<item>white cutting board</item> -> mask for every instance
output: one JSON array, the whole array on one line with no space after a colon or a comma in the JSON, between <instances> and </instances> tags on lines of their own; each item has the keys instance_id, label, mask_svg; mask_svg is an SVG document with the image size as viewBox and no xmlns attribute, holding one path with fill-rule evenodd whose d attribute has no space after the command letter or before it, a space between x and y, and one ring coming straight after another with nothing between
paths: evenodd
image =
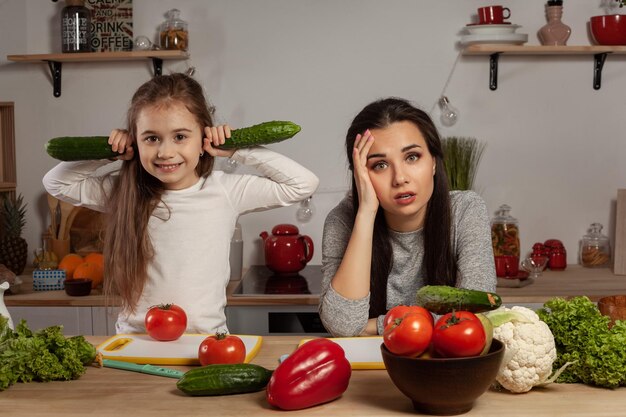
<instances>
[{"instance_id":1,"label":"white cutting board","mask_svg":"<svg viewBox=\"0 0 626 417\"><path fill-rule=\"evenodd\" d=\"M119 334L108 339L96 347L102 354L104 359L109 359L144 364L173 365L199 365L198 350L201 343L210 334L185 334L175 341L158 341L145 334ZM237 335L244 343L246 350L245 363L250 362L257 354L261 345L262 337L253 335Z\"/></svg>"},{"instance_id":2,"label":"white cutting board","mask_svg":"<svg viewBox=\"0 0 626 417\"><path fill-rule=\"evenodd\" d=\"M343 348L345 354L353 369L385 369L380 348L383 341L382 336L373 336L369 337L358 337L336 338L328 338L338 344ZM310 340L313 339L304 339L300 341L299 346Z\"/></svg>"}]
</instances>

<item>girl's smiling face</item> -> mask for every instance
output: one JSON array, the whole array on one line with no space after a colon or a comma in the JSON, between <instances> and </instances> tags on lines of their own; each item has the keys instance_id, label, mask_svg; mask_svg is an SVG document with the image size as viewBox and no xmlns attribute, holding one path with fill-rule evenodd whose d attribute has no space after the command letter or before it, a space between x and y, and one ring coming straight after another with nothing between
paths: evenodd
<instances>
[{"instance_id":1,"label":"girl's smiling face","mask_svg":"<svg viewBox=\"0 0 626 417\"><path fill-rule=\"evenodd\" d=\"M423 226L428 202L432 196L434 185L435 160L430 153L423 135L414 123L407 121L393 123L384 128L370 130L375 138L368 154L367 166L370 178L380 204L383 209L388 226L394 230L402 232L417 230Z\"/></svg>"},{"instance_id":2,"label":"girl's smiling face","mask_svg":"<svg viewBox=\"0 0 626 417\"><path fill-rule=\"evenodd\" d=\"M196 169L202 150L203 130L192 113L181 102L175 101L149 106L140 111L137 118L136 127L137 136L136 140L142 166L147 172L161 181L166 189L171 190L185 189L195 184L199 178Z\"/></svg>"}]
</instances>

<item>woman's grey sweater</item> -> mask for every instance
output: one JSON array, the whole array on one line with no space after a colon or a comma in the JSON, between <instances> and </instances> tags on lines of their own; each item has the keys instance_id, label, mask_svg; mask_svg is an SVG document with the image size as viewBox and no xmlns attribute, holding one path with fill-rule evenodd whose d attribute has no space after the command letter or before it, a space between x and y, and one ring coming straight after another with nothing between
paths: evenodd
<instances>
[{"instance_id":1,"label":"woman's grey sweater","mask_svg":"<svg viewBox=\"0 0 626 417\"><path fill-rule=\"evenodd\" d=\"M360 335L367 325L370 295L360 299L347 299L333 289L331 282L341 262L351 235L354 219L351 198L345 197L327 216L324 227L322 247L322 267L323 277L319 311L323 326L334 336L340 337ZM496 287L496 278L491 239L489 218L485 202L474 191L452 191L450 195L451 199L453 250L457 258L459 275L457 281L457 287L494 292ZM387 309L400 305L411 305L415 303L416 291L424 285L424 277L423 258L424 254L423 231L421 230L403 233L390 231L393 254L393 266L387 282ZM382 334L384 316L380 316L377 323L378 333Z\"/></svg>"}]
</instances>

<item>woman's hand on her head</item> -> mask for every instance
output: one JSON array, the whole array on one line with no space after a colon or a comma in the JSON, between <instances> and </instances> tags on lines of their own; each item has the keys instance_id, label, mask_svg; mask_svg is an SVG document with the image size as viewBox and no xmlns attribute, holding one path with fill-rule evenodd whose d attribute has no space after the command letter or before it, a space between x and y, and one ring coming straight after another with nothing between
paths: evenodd
<instances>
[{"instance_id":1,"label":"woman's hand on her head","mask_svg":"<svg viewBox=\"0 0 626 417\"><path fill-rule=\"evenodd\" d=\"M353 164L354 176L359 198L359 210L365 209L375 212L378 210L379 202L370 178L367 166L367 159L368 153L374 141L374 137L368 129L363 135L358 134L355 141L353 152Z\"/></svg>"},{"instance_id":2,"label":"woman's hand on her head","mask_svg":"<svg viewBox=\"0 0 626 417\"><path fill-rule=\"evenodd\" d=\"M128 131L120 129L115 129L109 134L108 144L110 144L113 152L117 152L120 155L112 159L116 160L131 160L134 155L134 150L132 146L132 142L129 135Z\"/></svg>"},{"instance_id":3,"label":"woman's hand on her head","mask_svg":"<svg viewBox=\"0 0 626 417\"><path fill-rule=\"evenodd\" d=\"M207 152L214 157L220 156L230 158L234 153L236 149L224 150L217 148L217 147L224 144L225 140L231 136L231 128L227 125L218 125L220 126L204 127L205 137L203 140L203 150Z\"/></svg>"}]
</instances>

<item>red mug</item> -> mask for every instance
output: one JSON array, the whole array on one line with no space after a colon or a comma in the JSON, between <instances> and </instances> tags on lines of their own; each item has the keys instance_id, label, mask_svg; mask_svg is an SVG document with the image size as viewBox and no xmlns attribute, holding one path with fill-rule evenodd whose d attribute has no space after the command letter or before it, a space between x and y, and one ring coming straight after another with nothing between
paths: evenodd
<instances>
[{"instance_id":1,"label":"red mug","mask_svg":"<svg viewBox=\"0 0 626 417\"><path fill-rule=\"evenodd\" d=\"M496 272L497 277L506 278L514 278L518 276L519 270L519 257L511 255L501 255L494 257Z\"/></svg>"},{"instance_id":2,"label":"red mug","mask_svg":"<svg viewBox=\"0 0 626 417\"><path fill-rule=\"evenodd\" d=\"M493 6L489 6L483 7L478 8L478 14L479 24L503 24L505 20L510 18L511 13L509 8L498 5Z\"/></svg>"}]
</instances>

